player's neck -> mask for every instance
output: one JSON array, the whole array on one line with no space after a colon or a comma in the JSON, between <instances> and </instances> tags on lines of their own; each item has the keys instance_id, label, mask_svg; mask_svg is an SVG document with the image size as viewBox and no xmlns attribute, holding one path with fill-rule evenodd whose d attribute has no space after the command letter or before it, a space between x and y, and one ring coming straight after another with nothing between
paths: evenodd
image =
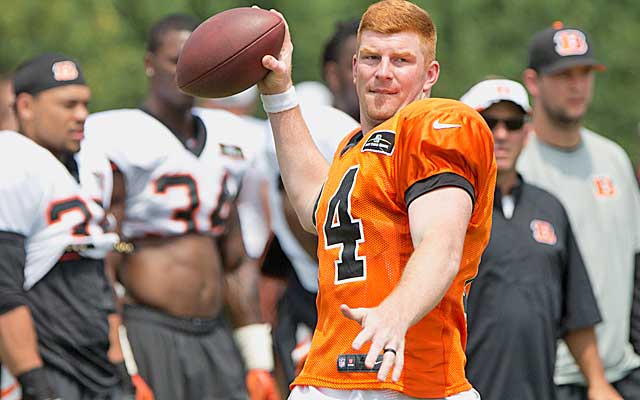
<instances>
[{"instance_id":1,"label":"player's neck","mask_svg":"<svg viewBox=\"0 0 640 400\"><path fill-rule=\"evenodd\" d=\"M562 149L572 149L578 146L581 140L581 122L564 123L552 120L548 115L543 112L534 112L533 117L533 129L537 138L548 145Z\"/></svg>"},{"instance_id":2,"label":"player's neck","mask_svg":"<svg viewBox=\"0 0 640 400\"><path fill-rule=\"evenodd\" d=\"M194 136L195 135L193 119L193 116L191 112L191 107L181 107L179 108L161 101L154 97L148 97L143 105L143 109L159 120L177 136L182 140L185 140Z\"/></svg>"},{"instance_id":3,"label":"player's neck","mask_svg":"<svg viewBox=\"0 0 640 400\"><path fill-rule=\"evenodd\" d=\"M496 179L496 184L502 196L510 195L515 187L517 186L519 179L516 171L515 169L507 171L498 171Z\"/></svg>"}]
</instances>

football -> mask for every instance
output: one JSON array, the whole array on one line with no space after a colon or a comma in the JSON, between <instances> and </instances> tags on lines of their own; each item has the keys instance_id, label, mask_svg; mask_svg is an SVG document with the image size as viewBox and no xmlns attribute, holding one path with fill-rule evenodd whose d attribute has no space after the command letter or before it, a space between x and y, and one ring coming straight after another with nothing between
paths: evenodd
<instances>
[{"instance_id":1,"label":"football","mask_svg":"<svg viewBox=\"0 0 640 400\"><path fill-rule=\"evenodd\" d=\"M283 20L275 13L257 8L234 8L214 15L199 25L192 33L186 42L179 57L176 73L177 86L184 92L197 97L216 98L229 96L240 92L252 86L264 77L269 71L262 66L262 58L268 54L275 56L279 54L284 39L285 27Z\"/></svg>"}]
</instances>

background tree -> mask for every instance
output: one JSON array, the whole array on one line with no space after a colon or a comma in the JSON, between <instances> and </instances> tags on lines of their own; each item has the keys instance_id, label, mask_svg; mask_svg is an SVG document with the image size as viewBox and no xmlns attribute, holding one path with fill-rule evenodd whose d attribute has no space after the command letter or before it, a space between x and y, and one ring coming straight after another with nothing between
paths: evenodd
<instances>
[{"instance_id":1,"label":"background tree","mask_svg":"<svg viewBox=\"0 0 640 400\"><path fill-rule=\"evenodd\" d=\"M257 4L264 8L276 8L287 16L295 40L294 77L295 81L320 80L320 56L323 44L331 33L337 21L359 16L372 1L358 0L326 0L311 2L296 0L216 0L4 0L0 21L0 72L13 69L23 60L41 51L62 51L78 58L81 62L94 93L93 110L138 106L146 90L142 62L147 29L153 21L170 12L187 12L204 19L224 9ZM466 89L486 75L495 74L519 80L526 64L528 40L534 32L550 25L556 20L583 28L591 34L598 59L608 66L608 72L598 74L594 101L585 124L620 143L629 153L633 160L640 160L640 147L638 127L640 112L636 98L640 80L638 69L640 63L640 3L636 0L593 0L580 2L561 0L534 1L486 0L415 0L417 4L430 11L438 27L438 57L444 71L434 90L433 96L458 98Z\"/></svg>"}]
</instances>

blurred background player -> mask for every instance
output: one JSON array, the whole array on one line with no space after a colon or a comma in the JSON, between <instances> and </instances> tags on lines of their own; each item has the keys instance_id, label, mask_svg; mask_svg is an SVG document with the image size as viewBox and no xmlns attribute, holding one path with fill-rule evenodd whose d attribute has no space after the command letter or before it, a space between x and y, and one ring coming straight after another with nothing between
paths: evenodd
<instances>
[{"instance_id":1,"label":"blurred background player","mask_svg":"<svg viewBox=\"0 0 640 400\"><path fill-rule=\"evenodd\" d=\"M557 196L566 209L579 247L581 251L602 316L603 322L596 327L599 353L602 358L607 378L624 399L640 399L640 356L635 353L630 342L630 321L634 272L640 250L640 199L630 160L622 148L613 142L583 127L582 122L592 98L595 71L603 70L604 66L595 60L592 45L585 31L556 24L553 27L537 32L530 42L528 67L523 74L523 80L533 99L533 132L518 162L518 168L525 180L539 186ZM586 399L589 395L584 379L565 344L561 343L558 350L555 379L559 399Z\"/></svg>"},{"instance_id":2,"label":"blurred background player","mask_svg":"<svg viewBox=\"0 0 640 400\"><path fill-rule=\"evenodd\" d=\"M325 45L323 55L322 75L333 97L333 106L349 115L357 121L359 120L359 110L358 101L353 76L353 58L357 50L357 35L359 19L353 19L351 20L341 21L337 22L334 32L332 36Z\"/></svg>"},{"instance_id":3,"label":"blurred background player","mask_svg":"<svg viewBox=\"0 0 640 400\"><path fill-rule=\"evenodd\" d=\"M17 131L17 122L15 116L14 106L15 98L13 87L12 76L5 74L0 74L0 130L8 130Z\"/></svg>"},{"instance_id":4,"label":"blurred background player","mask_svg":"<svg viewBox=\"0 0 640 400\"><path fill-rule=\"evenodd\" d=\"M244 132L242 138L236 139L242 146L244 156L249 158L247 167L242 178L242 188L236 202L240 220L244 245L248 255L255 259L262 257L269 238L270 232L267 198L266 178L262 169L256 163L259 155L264 151L266 144L266 131L268 127L267 121L254 116L257 110L258 94L257 88L255 85L242 92L225 98L207 99L198 98L197 102L198 106L194 108L194 114L198 115L206 109L225 110L234 114L253 125L255 129L251 132Z\"/></svg>"},{"instance_id":5,"label":"blurred background player","mask_svg":"<svg viewBox=\"0 0 640 400\"><path fill-rule=\"evenodd\" d=\"M318 233L319 278L317 323L308 357L294 384L290 399L419 398L477 399L478 396L464 376L466 326L462 299L466 282L476 275L480 256L489 238L495 174L492 134L476 112L458 101L428 98L441 70L435 58L435 27L428 13L414 4L401 0L386 0L371 5L363 15L358 34L358 53L354 61L354 76L359 101L362 130L356 130L342 140L329 166L308 132L291 83L292 43L287 31L280 57L264 56L263 65L271 71L258 85L273 131L285 189L306 231Z\"/></svg>"},{"instance_id":6,"label":"blurred background player","mask_svg":"<svg viewBox=\"0 0 640 400\"><path fill-rule=\"evenodd\" d=\"M246 399L248 390L252 400L278 398L275 384L269 372L272 364L270 328L261 322L257 286L259 274L255 261L245 254L235 202L246 164L244 148L237 144L237 140L251 140L252 126L230 113L217 110L207 110L192 114L194 99L178 90L175 81L176 64L182 47L199 22L187 15L170 15L155 23L150 30L145 58L145 72L149 81L149 93L140 109L113 110L92 115L87 122L87 144L103 150L114 165L114 193L122 189L123 194L120 205L113 200L112 210L119 222L123 238L133 243L135 251L118 262L118 278L125 288L129 302L124 305L123 319L140 373L152 388L157 399ZM233 336L221 314L226 297L233 325L238 328ZM244 364L233 339L234 335L244 359ZM116 184L120 180L124 187L119 189ZM249 370L245 378L244 366Z\"/></svg>"},{"instance_id":7,"label":"blurred background player","mask_svg":"<svg viewBox=\"0 0 640 400\"><path fill-rule=\"evenodd\" d=\"M274 289L271 298L273 302L278 302L274 330L274 343L288 387L302 366L310 345L311 335L317 320L316 303L318 263L317 258L317 236L309 233L303 229L287 196L282 181L270 129L266 140L269 144L265 151L261 170L265 170L269 183L269 198L271 222L274 237L263 260L263 272L269 276L286 277L286 284L278 289ZM332 108L324 92L326 88L320 82L303 82L296 85L296 92L300 99L302 111L314 141L327 161L332 159L339 143L345 135L358 127L358 122L344 112L358 107L351 65L355 51L358 20L336 24L336 30L325 46L323 61L323 73L331 91ZM348 79L343 72L345 60L348 65ZM301 87L306 94L303 99L298 91ZM336 52L341 63L339 71L336 59Z\"/></svg>"},{"instance_id":8,"label":"blurred background player","mask_svg":"<svg viewBox=\"0 0 640 400\"><path fill-rule=\"evenodd\" d=\"M555 400L556 392L553 380L557 337L563 337L587 378L594 399L622 399L605 379L597 347L593 325L601 321L596 301L565 210L557 199L547 192L524 182L515 169L518 157L526 141L529 128L527 120L530 109L527 92L521 84L507 79L489 79L474 85L460 100L481 113L493 133L497 168L491 238L480 263L478 275L473 281L467 301L468 338L466 376L485 399Z\"/></svg>"},{"instance_id":9,"label":"blurred background player","mask_svg":"<svg viewBox=\"0 0 640 400\"><path fill-rule=\"evenodd\" d=\"M91 198L101 199L103 192L93 172L101 173L99 159L84 164L80 170L75 157L82 141L90 93L78 64L64 55L46 53L35 57L19 66L14 76L15 106L20 134L5 131L1 136L2 183L0 190L0 229L2 236L1 278L0 354L3 364L20 382L23 400L66 399L133 399L133 387L119 352L117 341L110 341L110 315L115 312L111 286L105 274L103 258L118 240L117 235L103 232L104 212Z\"/></svg>"}]
</instances>

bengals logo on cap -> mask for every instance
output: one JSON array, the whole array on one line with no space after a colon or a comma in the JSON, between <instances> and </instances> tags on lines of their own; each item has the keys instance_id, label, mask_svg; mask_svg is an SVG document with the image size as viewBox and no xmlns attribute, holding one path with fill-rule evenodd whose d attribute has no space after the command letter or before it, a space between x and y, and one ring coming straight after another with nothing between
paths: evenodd
<instances>
[{"instance_id":1,"label":"bengals logo on cap","mask_svg":"<svg viewBox=\"0 0 640 400\"><path fill-rule=\"evenodd\" d=\"M553 38L555 45L555 52L561 56L572 56L585 54L589 49L585 34L579 30L571 29L566 29L556 32Z\"/></svg>"},{"instance_id":2,"label":"bengals logo on cap","mask_svg":"<svg viewBox=\"0 0 640 400\"><path fill-rule=\"evenodd\" d=\"M77 79L79 76L79 71L75 63L67 60L68 61L61 61L57 62L52 65L53 78L57 81L71 81Z\"/></svg>"},{"instance_id":3,"label":"bengals logo on cap","mask_svg":"<svg viewBox=\"0 0 640 400\"><path fill-rule=\"evenodd\" d=\"M554 229L552 224L546 221L535 219L530 222L530 228L532 232L533 239L539 243L551 245L555 245L557 242L557 237Z\"/></svg>"},{"instance_id":4,"label":"bengals logo on cap","mask_svg":"<svg viewBox=\"0 0 640 400\"><path fill-rule=\"evenodd\" d=\"M612 179L607 176L599 175L601 176L594 176L593 179L594 191L596 196L608 198L609 197L613 197L616 195L617 191Z\"/></svg>"}]
</instances>

